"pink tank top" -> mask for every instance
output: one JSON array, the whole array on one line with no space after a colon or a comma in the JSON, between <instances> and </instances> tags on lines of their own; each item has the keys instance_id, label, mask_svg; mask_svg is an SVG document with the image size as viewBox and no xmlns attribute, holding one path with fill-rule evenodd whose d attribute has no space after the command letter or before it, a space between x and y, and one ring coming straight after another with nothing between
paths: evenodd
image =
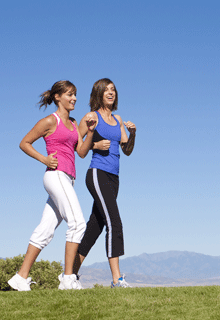
<instances>
[{"instance_id":1,"label":"pink tank top","mask_svg":"<svg viewBox=\"0 0 220 320\"><path fill-rule=\"evenodd\" d=\"M57 126L55 132L48 136L44 138L46 144L46 148L48 155L57 151L57 153L54 157L58 158L58 165L56 170L62 171L75 178L76 177L75 162L75 156L74 149L78 141L78 133L74 124L73 125L73 131L69 130L63 123L60 117L55 113L52 114L56 117L57 122ZM53 169L47 168L48 171Z\"/></svg>"}]
</instances>

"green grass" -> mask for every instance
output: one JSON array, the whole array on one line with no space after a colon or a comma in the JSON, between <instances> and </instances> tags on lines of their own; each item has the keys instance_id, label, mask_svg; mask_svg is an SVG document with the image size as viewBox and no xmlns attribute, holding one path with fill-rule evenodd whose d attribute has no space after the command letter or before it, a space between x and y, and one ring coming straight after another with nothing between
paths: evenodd
<instances>
[{"instance_id":1,"label":"green grass","mask_svg":"<svg viewBox=\"0 0 220 320\"><path fill-rule=\"evenodd\" d=\"M37 319L66 319L70 320L75 319L83 320L104 319L148 319L179 320L181 319L192 320L220 319L220 287L215 286L205 287L178 287L166 288L162 287L156 288L123 288L111 289L108 287L99 287L77 291L72 290L60 291L56 289L50 290L34 290L31 292L22 292L12 291L0 292L0 320L10 319L21 320L28 319L28 320Z\"/></svg>"}]
</instances>

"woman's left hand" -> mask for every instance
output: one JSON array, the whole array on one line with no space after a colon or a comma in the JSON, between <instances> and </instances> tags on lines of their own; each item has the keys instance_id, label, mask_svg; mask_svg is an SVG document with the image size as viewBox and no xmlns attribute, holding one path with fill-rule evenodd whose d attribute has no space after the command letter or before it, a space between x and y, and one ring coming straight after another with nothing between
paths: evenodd
<instances>
[{"instance_id":1,"label":"woman's left hand","mask_svg":"<svg viewBox=\"0 0 220 320\"><path fill-rule=\"evenodd\" d=\"M95 117L91 114L87 115L87 116L85 120L89 131L94 131L94 130L96 126L96 121Z\"/></svg>"},{"instance_id":2,"label":"woman's left hand","mask_svg":"<svg viewBox=\"0 0 220 320\"><path fill-rule=\"evenodd\" d=\"M131 133L129 134L135 134L136 130L136 128L135 124L130 121L126 122L124 122L124 124L129 132Z\"/></svg>"}]
</instances>

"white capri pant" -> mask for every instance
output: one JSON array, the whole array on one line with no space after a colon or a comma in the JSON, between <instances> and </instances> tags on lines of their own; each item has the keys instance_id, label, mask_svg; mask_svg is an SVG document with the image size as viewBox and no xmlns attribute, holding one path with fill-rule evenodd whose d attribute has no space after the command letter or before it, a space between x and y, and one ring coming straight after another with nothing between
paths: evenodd
<instances>
[{"instance_id":1,"label":"white capri pant","mask_svg":"<svg viewBox=\"0 0 220 320\"><path fill-rule=\"evenodd\" d=\"M46 246L47 246L52 239L54 235L55 230L59 225L63 219L67 222L68 228L66 235L66 241L76 243L80 243L86 229L86 225L80 205L73 186L75 181L65 173L61 171L46 171L43 180L44 186L49 195L46 205L44 209L42 218L40 223L34 231L30 239L29 243L38 248L42 250Z\"/></svg>"}]
</instances>

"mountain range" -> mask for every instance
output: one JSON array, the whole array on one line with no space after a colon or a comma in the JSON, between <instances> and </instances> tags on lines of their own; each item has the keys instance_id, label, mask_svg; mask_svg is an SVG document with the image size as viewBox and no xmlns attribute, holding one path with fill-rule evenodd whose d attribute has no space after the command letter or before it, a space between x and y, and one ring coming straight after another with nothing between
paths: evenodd
<instances>
[{"instance_id":1,"label":"mountain range","mask_svg":"<svg viewBox=\"0 0 220 320\"><path fill-rule=\"evenodd\" d=\"M120 272L126 274L126 281L133 286L171 286L220 285L220 256L213 256L185 251L170 251L166 252L150 254L144 253L140 255L127 258L120 258ZM111 272L110 271L108 261L107 261L85 266L81 266L79 273L82 275L80 279L84 288L92 287L96 284L100 285L109 286L112 280Z\"/></svg>"},{"instance_id":2,"label":"mountain range","mask_svg":"<svg viewBox=\"0 0 220 320\"><path fill-rule=\"evenodd\" d=\"M215 257L215 256L206 255L192 252L184 251L170 251L166 252L150 254L144 253L140 255L123 259L120 259L120 269L122 273L137 274L144 276L153 277L159 277L173 279L175 280L180 279L202 280L207 279L216 278L220 277L220 256ZM109 265L107 261L106 262L96 263L86 267L92 269L109 270Z\"/></svg>"}]
</instances>

